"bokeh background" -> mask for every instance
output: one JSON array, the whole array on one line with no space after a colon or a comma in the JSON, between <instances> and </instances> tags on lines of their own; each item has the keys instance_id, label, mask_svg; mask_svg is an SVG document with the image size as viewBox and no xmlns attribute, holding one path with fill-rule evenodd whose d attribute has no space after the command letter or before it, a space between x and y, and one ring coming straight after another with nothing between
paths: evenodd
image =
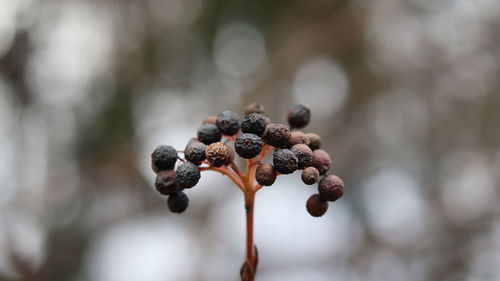
<instances>
[{"instance_id":1,"label":"bokeh background","mask_svg":"<svg viewBox=\"0 0 500 281\"><path fill-rule=\"evenodd\" d=\"M304 204L314 188L302 184L298 174L279 177L276 184L259 192L256 203L256 241L261 256L257 280L452 281L500 280L500 148L500 76L500 2L496 0L312 0L98 0L0 0L0 280L70 281L144 281L237 280L244 253L244 215L242 195L225 176L203 172L201 183L189 192L190 208L182 216L169 213L164 199L153 190L154 174L150 168L150 153L157 144L171 144L182 150L204 117L228 108L242 115L245 105L253 101L263 104L272 120L284 123L287 108L294 103L305 103L312 109L313 119L306 131L319 132L334 160L332 172L346 180L346 194L320 219L309 217Z\"/></svg>"}]
</instances>

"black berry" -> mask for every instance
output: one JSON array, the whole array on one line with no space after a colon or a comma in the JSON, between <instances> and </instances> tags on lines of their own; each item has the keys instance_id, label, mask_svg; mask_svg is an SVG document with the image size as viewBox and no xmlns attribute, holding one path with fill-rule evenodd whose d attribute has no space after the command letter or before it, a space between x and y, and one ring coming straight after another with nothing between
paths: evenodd
<instances>
[{"instance_id":1,"label":"black berry","mask_svg":"<svg viewBox=\"0 0 500 281\"><path fill-rule=\"evenodd\" d=\"M259 155L262 149L263 143L260 137L254 134L248 133L243 133L237 137L234 145L236 153L240 156L244 158L249 159Z\"/></svg>"},{"instance_id":2,"label":"black berry","mask_svg":"<svg viewBox=\"0 0 500 281\"><path fill-rule=\"evenodd\" d=\"M176 170L177 176L177 182L180 188L190 188L196 185L201 177L201 173L196 165L190 162L184 162L178 166Z\"/></svg>"},{"instance_id":3,"label":"black berry","mask_svg":"<svg viewBox=\"0 0 500 281\"><path fill-rule=\"evenodd\" d=\"M239 118L236 114L231 111L226 110L220 113L217 118L216 123L217 126L222 133L222 134L230 136L235 135L240 129L240 122Z\"/></svg>"},{"instance_id":4,"label":"black berry","mask_svg":"<svg viewBox=\"0 0 500 281\"><path fill-rule=\"evenodd\" d=\"M317 183L319 179L319 173L317 169L313 167L308 167L303 170L301 177L302 180L305 184L310 185Z\"/></svg>"},{"instance_id":5,"label":"black berry","mask_svg":"<svg viewBox=\"0 0 500 281\"><path fill-rule=\"evenodd\" d=\"M289 141L289 145L290 147L297 144L302 144L309 145L310 141L309 139L303 132L299 131L292 131L291 134Z\"/></svg>"},{"instance_id":6,"label":"black berry","mask_svg":"<svg viewBox=\"0 0 500 281\"><path fill-rule=\"evenodd\" d=\"M173 170L164 170L158 172L155 182L155 186L158 191L162 194L165 195L169 195L175 192L179 189L177 185L176 178L176 172Z\"/></svg>"},{"instance_id":7,"label":"black berry","mask_svg":"<svg viewBox=\"0 0 500 281\"><path fill-rule=\"evenodd\" d=\"M263 138L264 142L272 146L280 148L287 147L289 142L290 136L291 136L290 129L286 126L282 124L281 124L272 123L267 125L264 133Z\"/></svg>"},{"instance_id":8,"label":"black berry","mask_svg":"<svg viewBox=\"0 0 500 281\"><path fill-rule=\"evenodd\" d=\"M183 213L187 208L189 204L189 199L185 193L181 191L179 191L172 194L168 197L167 204L170 211L176 213Z\"/></svg>"},{"instance_id":9,"label":"black berry","mask_svg":"<svg viewBox=\"0 0 500 281\"><path fill-rule=\"evenodd\" d=\"M211 144L207 147L205 152L207 160L209 161L210 165L214 166L215 167L221 167L221 166L229 164L231 160L231 151L228 146L224 144L221 142L217 142Z\"/></svg>"},{"instance_id":10,"label":"black berry","mask_svg":"<svg viewBox=\"0 0 500 281\"><path fill-rule=\"evenodd\" d=\"M313 151L313 158L312 163L311 165L316 168L317 168L320 174L323 175L330 169L331 164L331 160L330 156L326 151L319 149Z\"/></svg>"},{"instance_id":11,"label":"black berry","mask_svg":"<svg viewBox=\"0 0 500 281\"><path fill-rule=\"evenodd\" d=\"M328 204L327 202L322 200L319 194L314 194L308 199L306 204L306 208L310 215L314 217L320 217L324 215L328 209Z\"/></svg>"},{"instance_id":12,"label":"black berry","mask_svg":"<svg viewBox=\"0 0 500 281\"><path fill-rule=\"evenodd\" d=\"M184 153L185 158L189 161L197 164L204 160L205 160L205 151L207 146L201 142L200 142L196 140L191 140L186 147Z\"/></svg>"},{"instance_id":13,"label":"black berry","mask_svg":"<svg viewBox=\"0 0 500 281\"><path fill-rule=\"evenodd\" d=\"M201 142L208 145L209 144L220 141L222 137L222 135L219 129L216 125L208 123L205 123L200 126L197 133L198 139Z\"/></svg>"},{"instance_id":14,"label":"black berry","mask_svg":"<svg viewBox=\"0 0 500 281\"><path fill-rule=\"evenodd\" d=\"M160 145L156 147L151 156L152 162L152 169L157 173L162 170L170 170L174 168L178 155L176 149L171 146L167 145Z\"/></svg>"},{"instance_id":15,"label":"black berry","mask_svg":"<svg viewBox=\"0 0 500 281\"><path fill-rule=\"evenodd\" d=\"M281 149L276 151L275 151L273 155L273 162L275 170L282 174L290 174L297 170L298 166L298 159L297 157L291 150L287 149Z\"/></svg>"},{"instance_id":16,"label":"black berry","mask_svg":"<svg viewBox=\"0 0 500 281\"><path fill-rule=\"evenodd\" d=\"M298 168L301 169L311 166L313 158L313 152L307 145L303 144L297 144L293 146L292 146L290 150L297 156L298 160Z\"/></svg>"},{"instance_id":17,"label":"black berry","mask_svg":"<svg viewBox=\"0 0 500 281\"><path fill-rule=\"evenodd\" d=\"M259 165L259 166L256 170L256 175L255 173L256 180L258 183L264 186L271 186L275 181L277 176L273 165L268 163L266 163Z\"/></svg>"},{"instance_id":18,"label":"black berry","mask_svg":"<svg viewBox=\"0 0 500 281\"><path fill-rule=\"evenodd\" d=\"M335 201L339 199L343 195L344 191L344 182L338 177L334 175L327 175L329 176L325 176L319 181L318 188L319 193L322 199L326 201Z\"/></svg>"},{"instance_id":19,"label":"black berry","mask_svg":"<svg viewBox=\"0 0 500 281\"><path fill-rule=\"evenodd\" d=\"M265 112L264 108L261 104L253 103L251 104L250 104L246 107L245 112L246 115L253 113L255 113L264 114Z\"/></svg>"},{"instance_id":20,"label":"black berry","mask_svg":"<svg viewBox=\"0 0 500 281\"><path fill-rule=\"evenodd\" d=\"M264 116L258 113L251 113L247 115L246 115L242 121L241 124L241 131L244 133L251 133L260 136L263 134L266 128L266 120Z\"/></svg>"},{"instance_id":21,"label":"black berry","mask_svg":"<svg viewBox=\"0 0 500 281\"><path fill-rule=\"evenodd\" d=\"M318 134L312 133L307 133L306 135L309 139L309 146L313 151L321 148L322 142L321 138Z\"/></svg>"},{"instance_id":22,"label":"black berry","mask_svg":"<svg viewBox=\"0 0 500 281\"><path fill-rule=\"evenodd\" d=\"M311 115L310 110L309 108L303 105L299 104L298 104L291 107L288 112L288 121L289 125L293 128L301 128L305 127L309 123Z\"/></svg>"}]
</instances>

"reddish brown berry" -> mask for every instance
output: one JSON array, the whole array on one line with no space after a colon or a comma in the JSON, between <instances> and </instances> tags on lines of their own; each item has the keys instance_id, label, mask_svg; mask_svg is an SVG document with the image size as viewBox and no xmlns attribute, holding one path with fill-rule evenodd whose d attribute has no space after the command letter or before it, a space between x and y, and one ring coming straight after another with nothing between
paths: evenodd
<instances>
[{"instance_id":1,"label":"reddish brown berry","mask_svg":"<svg viewBox=\"0 0 500 281\"><path fill-rule=\"evenodd\" d=\"M298 160L298 168L301 169L311 166L313 158L313 152L307 145L303 144L297 144L293 146L292 146L290 150L297 156Z\"/></svg>"},{"instance_id":2,"label":"reddish brown berry","mask_svg":"<svg viewBox=\"0 0 500 281\"><path fill-rule=\"evenodd\" d=\"M265 186L271 186L275 181L277 176L273 165L271 164L265 163L258 166L260 167L257 168L255 176L258 183Z\"/></svg>"},{"instance_id":3,"label":"reddish brown berry","mask_svg":"<svg viewBox=\"0 0 500 281\"><path fill-rule=\"evenodd\" d=\"M319 181L318 188L319 193L322 199L328 201L335 201L339 199L343 195L344 191L344 182L338 177L334 175L329 175L325 176Z\"/></svg>"},{"instance_id":4,"label":"reddish brown berry","mask_svg":"<svg viewBox=\"0 0 500 281\"><path fill-rule=\"evenodd\" d=\"M290 147L297 144L302 144L309 145L310 143L310 141L308 137L303 132L299 131L293 131L292 130L291 135L289 142L289 145Z\"/></svg>"},{"instance_id":5,"label":"reddish brown berry","mask_svg":"<svg viewBox=\"0 0 500 281\"><path fill-rule=\"evenodd\" d=\"M214 124L215 126L217 118L216 116L207 116L207 118L206 116L202 122L202 124Z\"/></svg>"},{"instance_id":6,"label":"reddish brown berry","mask_svg":"<svg viewBox=\"0 0 500 281\"><path fill-rule=\"evenodd\" d=\"M312 133L308 133L305 135L309 138L310 142L309 145L312 150L320 149L322 144L322 142L321 138L318 134Z\"/></svg>"},{"instance_id":7,"label":"reddish brown berry","mask_svg":"<svg viewBox=\"0 0 500 281\"><path fill-rule=\"evenodd\" d=\"M309 123L311 115L310 110L307 106L299 104L298 104L291 107L288 112L288 122L292 128L301 128L305 127Z\"/></svg>"},{"instance_id":8,"label":"reddish brown berry","mask_svg":"<svg viewBox=\"0 0 500 281\"><path fill-rule=\"evenodd\" d=\"M267 125L264 133L263 138L264 142L272 146L280 148L283 148L288 146L289 140L291 135L290 130L288 127L282 124L281 124L272 123Z\"/></svg>"},{"instance_id":9,"label":"reddish brown berry","mask_svg":"<svg viewBox=\"0 0 500 281\"><path fill-rule=\"evenodd\" d=\"M316 183L319 179L319 173L317 169L313 167L306 167L302 173L301 178L304 183L308 185L311 185Z\"/></svg>"},{"instance_id":10,"label":"reddish brown berry","mask_svg":"<svg viewBox=\"0 0 500 281\"><path fill-rule=\"evenodd\" d=\"M227 165L230 161L230 152L229 147L221 142L217 142L211 144L207 147L205 152L206 156L207 159L210 164L211 165L215 167L220 167L224 165Z\"/></svg>"},{"instance_id":11,"label":"reddish brown berry","mask_svg":"<svg viewBox=\"0 0 500 281\"><path fill-rule=\"evenodd\" d=\"M318 169L319 173L323 176L330 168L331 164L331 160L330 156L326 151L319 149L313 151L313 155L312 166Z\"/></svg>"},{"instance_id":12,"label":"reddish brown berry","mask_svg":"<svg viewBox=\"0 0 500 281\"><path fill-rule=\"evenodd\" d=\"M159 192L164 195L169 195L179 190L180 189L177 184L176 179L176 172L172 170L163 170L158 172L155 182L155 186L158 191Z\"/></svg>"},{"instance_id":13,"label":"reddish brown berry","mask_svg":"<svg viewBox=\"0 0 500 281\"><path fill-rule=\"evenodd\" d=\"M307 201L306 206L307 210L311 216L316 217L320 217L324 215L328 209L328 202L324 201L321 199L319 194L313 194Z\"/></svg>"}]
</instances>

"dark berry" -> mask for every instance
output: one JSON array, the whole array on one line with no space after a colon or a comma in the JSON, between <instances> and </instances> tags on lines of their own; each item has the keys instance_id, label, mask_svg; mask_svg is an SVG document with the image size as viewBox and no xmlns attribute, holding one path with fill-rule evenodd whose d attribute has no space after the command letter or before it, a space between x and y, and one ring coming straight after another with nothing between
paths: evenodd
<instances>
[{"instance_id":1,"label":"dark berry","mask_svg":"<svg viewBox=\"0 0 500 281\"><path fill-rule=\"evenodd\" d=\"M290 129L286 126L282 124L281 124L272 123L267 125L264 133L263 138L264 142L272 146L280 148L287 147L289 142L290 136L291 136Z\"/></svg>"},{"instance_id":2,"label":"dark berry","mask_svg":"<svg viewBox=\"0 0 500 281\"><path fill-rule=\"evenodd\" d=\"M175 192L179 189L177 185L176 178L176 172L173 170L164 170L158 172L155 182L155 186L158 191L162 194L165 195L169 195Z\"/></svg>"},{"instance_id":3,"label":"dark berry","mask_svg":"<svg viewBox=\"0 0 500 281\"><path fill-rule=\"evenodd\" d=\"M313 152L307 145L303 144L297 144L293 146L292 146L290 150L297 156L298 160L298 168L301 169L311 166L313 158Z\"/></svg>"},{"instance_id":4,"label":"dark berry","mask_svg":"<svg viewBox=\"0 0 500 281\"><path fill-rule=\"evenodd\" d=\"M302 181L306 184L309 185L315 184L319 179L319 173L317 169L313 167L308 167L304 169L301 176Z\"/></svg>"},{"instance_id":5,"label":"dark berry","mask_svg":"<svg viewBox=\"0 0 500 281\"><path fill-rule=\"evenodd\" d=\"M200 126L197 133L198 139L201 142L208 145L212 143L214 143L220 141L222 137L222 135L219 129L216 125L208 123L205 123Z\"/></svg>"},{"instance_id":6,"label":"dark berry","mask_svg":"<svg viewBox=\"0 0 500 281\"><path fill-rule=\"evenodd\" d=\"M319 181L318 188L319 193L322 199L328 201L335 201L339 199L343 195L344 191L344 182L338 177L334 175L329 175L325 176Z\"/></svg>"},{"instance_id":7,"label":"dark berry","mask_svg":"<svg viewBox=\"0 0 500 281\"><path fill-rule=\"evenodd\" d=\"M206 116L202 122L202 124L214 124L215 126L217 118L216 116L207 116L207 118Z\"/></svg>"},{"instance_id":8,"label":"dark berry","mask_svg":"<svg viewBox=\"0 0 500 281\"><path fill-rule=\"evenodd\" d=\"M275 181L277 176L273 165L268 163L266 163L259 165L259 166L256 170L255 177L257 182L260 184L264 186L271 186Z\"/></svg>"},{"instance_id":9,"label":"dark berry","mask_svg":"<svg viewBox=\"0 0 500 281\"><path fill-rule=\"evenodd\" d=\"M210 165L214 166L215 167L221 167L221 166L229 164L231 160L231 152L228 146L224 144L221 142L217 142L211 144L207 147L205 152L207 160L209 161Z\"/></svg>"},{"instance_id":10,"label":"dark berry","mask_svg":"<svg viewBox=\"0 0 500 281\"><path fill-rule=\"evenodd\" d=\"M156 173L162 170L170 170L174 168L178 155L176 149L171 146L167 145L160 145L156 147L151 156L152 162L152 168Z\"/></svg>"},{"instance_id":11,"label":"dark berry","mask_svg":"<svg viewBox=\"0 0 500 281\"><path fill-rule=\"evenodd\" d=\"M167 204L170 211L176 213L183 213L187 208L189 204L189 199L185 193L181 191L179 191L172 194L168 197Z\"/></svg>"},{"instance_id":12,"label":"dark berry","mask_svg":"<svg viewBox=\"0 0 500 281\"><path fill-rule=\"evenodd\" d=\"M266 120L264 116L258 113L251 113L247 115L246 115L242 121L241 124L241 131L244 133L251 133L260 136L263 134L266 128Z\"/></svg>"},{"instance_id":13,"label":"dark berry","mask_svg":"<svg viewBox=\"0 0 500 281\"><path fill-rule=\"evenodd\" d=\"M297 170L298 166L298 159L297 157L291 150L287 149L282 149L275 151L273 155L273 163L276 171L277 171L282 174L290 174Z\"/></svg>"},{"instance_id":14,"label":"dark berry","mask_svg":"<svg viewBox=\"0 0 500 281\"><path fill-rule=\"evenodd\" d=\"M200 179L201 175L198 166L190 162L184 162L178 166L176 170L177 176L177 181L178 185L182 188L190 188L196 185Z\"/></svg>"},{"instance_id":15,"label":"dark berry","mask_svg":"<svg viewBox=\"0 0 500 281\"><path fill-rule=\"evenodd\" d=\"M289 125L293 128L301 128L305 127L309 123L311 115L310 110L309 108L303 105L299 104L298 104L291 107L288 112L288 121Z\"/></svg>"},{"instance_id":16,"label":"dark berry","mask_svg":"<svg viewBox=\"0 0 500 281\"><path fill-rule=\"evenodd\" d=\"M244 158L249 159L259 155L262 149L263 143L260 137L254 134L248 133L243 133L237 137L234 145L236 153L240 156Z\"/></svg>"},{"instance_id":17,"label":"dark berry","mask_svg":"<svg viewBox=\"0 0 500 281\"><path fill-rule=\"evenodd\" d=\"M321 148L322 142L321 138L318 134L312 133L307 133L306 136L310 139L309 146L313 151Z\"/></svg>"},{"instance_id":18,"label":"dark berry","mask_svg":"<svg viewBox=\"0 0 500 281\"><path fill-rule=\"evenodd\" d=\"M330 156L326 151L319 149L313 151L313 158L311 166L317 168L320 174L323 175L330 169L331 164L331 160Z\"/></svg>"},{"instance_id":19,"label":"dark berry","mask_svg":"<svg viewBox=\"0 0 500 281\"><path fill-rule=\"evenodd\" d=\"M313 194L307 201L306 206L307 210L311 216L316 217L320 217L324 215L328 209L328 203L325 201L323 201L319 194Z\"/></svg>"},{"instance_id":20,"label":"dark berry","mask_svg":"<svg viewBox=\"0 0 500 281\"><path fill-rule=\"evenodd\" d=\"M303 132L299 131L293 131L292 130L291 135L289 142L289 145L290 147L297 144L302 144L309 145L310 141L309 139Z\"/></svg>"},{"instance_id":21,"label":"dark berry","mask_svg":"<svg viewBox=\"0 0 500 281\"><path fill-rule=\"evenodd\" d=\"M264 114L265 112L264 107L261 105L256 103L252 103L248 105L245 110L245 115L252 114L250 113L255 113Z\"/></svg>"},{"instance_id":22,"label":"dark berry","mask_svg":"<svg viewBox=\"0 0 500 281\"><path fill-rule=\"evenodd\" d=\"M231 111L226 110L220 113L217 118L216 124L219 129L222 133L222 134L230 136L235 135L240 129L240 122L239 118L236 114Z\"/></svg>"},{"instance_id":23,"label":"dark berry","mask_svg":"<svg viewBox=\"0 0 500 281\"><path fill-rule=\"evenodd\" d=\"M205 151L207 146L201 142L200 142L196 140L191 140L186 147L184 153L185 158L189 161L195 163L199 163L204 160L205 160Z\"/></svg>"}]
</instances>

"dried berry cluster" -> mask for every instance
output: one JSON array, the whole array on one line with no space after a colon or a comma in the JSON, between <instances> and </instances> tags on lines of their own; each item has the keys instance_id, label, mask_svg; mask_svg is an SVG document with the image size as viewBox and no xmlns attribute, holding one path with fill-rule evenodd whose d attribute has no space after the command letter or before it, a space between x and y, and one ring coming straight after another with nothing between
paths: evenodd
<instances>
[{"instance_id":1,"label":"dried berry cluster","mask_svg":"<svg viewBox=\"0 0 500 281\"><path fill-rule=\"evenodd\" d=\"M183 191L196 185L200 179L202 170L215 170L232 177L231 178L244 192L251 191L255 192L263 186L271 186L275 181L277 176L281 174L290 174L297 170L302 170L301 180L308 185L318 184L318 193L308 199L306 205L307 211L313 216L318 217L323 215L328 209L328 201L335 201L343 195L344 183L340 178L334 175L327 175L331 165L331 159L329 154L321 148L321 139L316 133L305 133L299 130L308 125L311 117L310 109L303 105L294 105L289 109L287 118L289 126L271 122L260 105L254 104L247 107L244 118L240 120L237 114L230 111L223 111L217 116L211 116L206 118L198 129L196 138L192 138L188 143L184 151L184 159L180 159L177 152L173 147L165 145L158 146L152 154L152 166L157 175L155 184L158 191L162 194L169 196L167 202L169 208L172 212L181 213L188 207L189 199ZM247 172L251 172L245 176L234 163L235 153L239 156L248 160ZM268 152L273 152L272 163L264 163L264 158ZM175 165L179 158L182 162L174 171ZM227 144L234 141L234 150ZM254 188L253 179L259 184ZM229 168L233 169L235 173L231 172Z\"/></svg>"}]
</instances>

